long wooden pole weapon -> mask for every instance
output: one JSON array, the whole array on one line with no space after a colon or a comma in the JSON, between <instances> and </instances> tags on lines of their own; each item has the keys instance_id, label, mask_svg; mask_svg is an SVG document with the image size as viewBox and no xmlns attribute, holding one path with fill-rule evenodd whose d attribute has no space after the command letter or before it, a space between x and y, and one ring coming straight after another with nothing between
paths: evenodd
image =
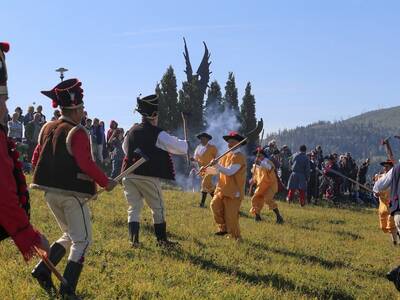
<instances>
[{"instance_id":1,"label":"long wooden pole weapon","mask_svg":"<svg viewBox=\"0 0 400 300\"><path fill-rule=\"evenodd\" d=\"M43 261L46 265L56 277L63 285L68 286L68 282L67 281L56 268L54 265L43 252L43 251L38 248L39 247L34 246L34 249L37 254Z\"/></svg>"},{"instance_id":2,"label":"long wooden pole weapon","mask_svg":"<svg viewBox=\"0 0 400 300\"><path fill-rule=\"evenodd\" d=\"M184 137L187 142L188 142L188 137L187 124L186 119L183 112L181 112L181 114L183 125ZM189 146L186 154L186 158L188 169L190 168Z\"/></svg>"},{"instance_id":3,"label":"long wooden pole weapon","mask_svg":"<svg viewBox=\"0 0 400 300\"><path fill-rule=\"evenodd\" d=\"M259 156L260 152L258 150L257 152L253 167L252 168L252 182L250 186L249 185L248 195L251 196L252 196L252 192L254 187L254 177L255 165ZM264 128L261 133L260 139L259 140L259 144L260 148L263 148L264 130Z\"/></svg>"},{"instance_id":4,"label":"long wooden pole weapon","mask_svg":"<svg viewBox=\"0 0 400 300\"><path fill-rule=\"evenodd\" d=\"M373 193L373 190L366 186L362 184L361 184L355 180L346 176L339 172L331 169L327 172L330 172L339 176L350 181L355 184L356 184L360 187L372 193ZM316 168L318 172L319 172L323 175L326 175L324 172L317 168Z\"/></svg>"},{"instance_id":5,"label":"long wooden pole weapon","mask_svg":"<svg viewBox=\"0 0 400 300\"><path fill-rule=\"evenodd\" d=\"M395 160L394 155L389 141L390 137L387 138L383 140L382 140L381 144L385 147L385 149L388 159L392 161L393 163Z\"/></svg>"},{"instance_id":6,"label":"long wooden pole weapon","mask_svg":"<svg viewBox=\"0 0 400 300\"><path fill-rule=\"evenodd\" d=\"M237 144L231 148L227 150L216 158L213 160L217 161L231 152L237 149L243 145L244 143L248 141L250 135L251 135L258 131L258 133L260 133L262 129L263 125L263 119L260 120L257 125L253 130L248 133L246 138L245 138ZM211 162L206 165L200 168L196 175L198 175L206 169L212 166L212 162Z\"/></svg>"},{"instance_id":7,"label":"long wooden pole weapon","mask_svg":"<svg viewBox=\"0 0 400 300\"><path fill-rule=\"evenodd\" d=\"M120 181L120 180L128 175L147 161L147 158L143 157L140 158L140 159L136 161L133 165L126 169L126 170L116 177L115 176L114 181ZM86 204L88 202L96 199L99 195L105 191L103 188L98 191L97 192L96 194L82 202L82 204Z\"/></svg>"}]
</instances>

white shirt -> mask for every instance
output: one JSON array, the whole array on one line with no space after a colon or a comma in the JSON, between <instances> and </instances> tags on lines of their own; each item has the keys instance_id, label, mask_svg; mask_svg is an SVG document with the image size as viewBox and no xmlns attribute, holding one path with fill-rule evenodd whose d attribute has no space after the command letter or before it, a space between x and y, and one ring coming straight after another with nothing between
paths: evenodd
<instances>
[{"instance_id":1,"label":"white shirt","mask_svg":"<svg viewBox=\"0 0 400 300\"><path fill-rule=\"evenodd\" d=\"M187 153L188 149L188 145L187 141L178 139L177 137L171 135L164 131L162 131L159 135L155 146L158 148L168 152L172 154L180 155L184 155ZM126 136L123 143L123 149L126 156L128 152L129 139L128 136Z\"/></svg>"},{"instance_id":2,"label":"white shirt","mask_svg":"<svg viewBox=\"0 0 400 300\"><path fill-rule=\"evenodd\" d=\"M237 173L240 169L241 168L240 164L234 164L228 167L224 167L219 164L218 164L215 166L218 171L228 176L232 176ZM240 152L240 149L237 149L232 152L236 154Z\"/></svg>"},{"instance_id":3,"label":"white shirt","mask_svg":"<svg viewBox=\"0 0 400 300\"><path fill-rule=\"evenodd\" d=\"M393 178L393 174L394 166L391 170L382 176L379 180L375 182L373 189L374 194L375 193L378 193L387 190L390 186Z\"/></svg>"},{"instance_id":4,"label":"white shirt","mask_svg":"<svg viewBox=\"0 0 400 300\"><path fill-rule=\"evenodd\" d=\"M207 149L208 143L207 144L203 146L204 145L200 144L196 147L194 154L195 157L203 155Z\"/></svg>"}]
</instances>

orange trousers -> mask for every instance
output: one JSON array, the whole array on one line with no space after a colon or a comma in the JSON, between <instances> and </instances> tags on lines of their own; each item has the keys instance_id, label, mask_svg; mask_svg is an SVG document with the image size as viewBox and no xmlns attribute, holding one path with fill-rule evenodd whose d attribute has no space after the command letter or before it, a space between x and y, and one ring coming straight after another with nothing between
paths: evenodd
<instances>
[{"instance_id":1,"label":"orange trousers","mask_svg":"<svg viewBox=\"0 0 400 300\"><path fill-rule=\"evenodd\" d=\"M271 211L272 210L278 208L278 207L274 199L275 193L272 188L268 188L266 192L264 193L259 192L257 188L251 200L252 206L249 212L253 214L253 215L258 214L260 214L261 211L264 206L265 203Z\"/></svg>"},{"instance_id":2,"label":"orange trousers","mask_svg":"<svg viewBox=\"0 0 400 300\"><path fill-rule=\"evenodd\" d=\"M215 221L218 226L219 231L224 232L228 232L232 238L237 239L241 237L240 233L239 222L239 214L241 203L241 198L230 198L223 195L222 193L218 192L213 198L210 205Z\"/></svg>"},{"instance_id":3,"label":"orange trousers","mask_svg":"<svg viewBox=\"0 0 400 300\"><path fill-rule=\"evenodd\" d=\"M385 233L392 233L397 231L394 220L394 217L390 215L387 211L380 211L379 214L380 225L380 229Z\"/></svg>"},{"instance_id":4,"label":"orange trousers","mask_svg":"<svg viewBox=\"0 0 400 300\"><path fill-rule=\"evenodd\" d=\"M215 187L213 184L212 179L213 179L213 175L208 174L204 174L206 175L202 176L201 191L202 192L210 193L210 194L214 193Z\"/></svg>"}]
</instances>

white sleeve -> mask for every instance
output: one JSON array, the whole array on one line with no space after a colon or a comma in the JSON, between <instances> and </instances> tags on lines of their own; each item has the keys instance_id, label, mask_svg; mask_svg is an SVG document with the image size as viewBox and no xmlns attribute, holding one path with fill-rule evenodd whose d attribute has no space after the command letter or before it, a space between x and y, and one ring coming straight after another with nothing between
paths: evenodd
<instances>
[{"instance_id":1,"label":"white sleeve","mask_svg":"<svg viewBox=\"0 0 400 300\"><path fill-rule=\"evenodd\" d=\"M125 155L127 156L128 155L129 143L129 138L127 134L124 139L122 147Z\"/></svg>"},{"instance_id":2,"label":"white sleeve","mask_svg":"<svg viewBox=\"0 0 400 300\"><path fill-rule=\"evenodd\" d=\"M159 135L156 143L156 147L157 147L172 154L180 155L184 155L186 154L188 150L188 146L187 141L178 139L177 137L171 135L164 131L161 131Z\"/></svg>"},{"instance_id":3,"label":"white sleeve","mask_svg":"<svg viewBox=\"0 0 400 300\"><path fill-rule=\"evenodd\" d=\"M272 168L272 162L269 161L265 159L261 162L261 167L267 169L267 170L271 170Z\"/></svg>"},{"instance_id":4,"label":"white sleeve","mask_svg":"<svg viewBox=\"0 0 400 300\"><path fill-rule=\"evenodd\" d=\"M237 173L240 169L241 168L240 164L234 164L229 167L224 167L218 164L217 163L216 167L218 171L228 176L232 176Z\"/></svg>"},{"instance_id":5,"label":"white sleeve","mask_svg":"<svg viewBox=\"0 0 400 300\"><path fill-rule=\"evenodd\" d=\"M378 193L384 191L390 187L393 177L393 172L394 168L391 169L391 170L382 177L374 184L373 191L374 193Z\"/></svg>"}]
</instances>

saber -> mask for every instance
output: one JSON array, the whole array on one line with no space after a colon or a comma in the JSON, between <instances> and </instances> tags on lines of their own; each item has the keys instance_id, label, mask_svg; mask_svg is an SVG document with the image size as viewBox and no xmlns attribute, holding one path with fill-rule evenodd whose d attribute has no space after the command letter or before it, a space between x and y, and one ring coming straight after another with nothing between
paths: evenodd
<instances>
[{"instance_id":1,"label":"saber","mask_svg":"<svg viewBox=\"0 0 400 300\"><path fill-rule=\"evenodd\" d=\"M362 184L361 184L355 180L352 179L348 177L337 171L331 169L327 172L330 172L339 176L350 181L355 184L369 192L373 193L373 190L366 186ZM325 173L318 168L316 168L322 175L326 175Z\"/></svg>"},{"instance_id":2,"label":"saber","mask_svg":"<svg viewBox=\"0 0 400 300\"><path fill-rule=\"evenodd\" d=\"M143 164L148 160L147 158L142 156L139 160L136 161L133 165L128 168L123 172L112 180L116 181L120 181L120 180L128 175L139 167ZM96 194L82 202L82 204L85 204L90 201L94 200L101 194L106 190L103 188L98 191L97 192Z\"/></svg>"},{"instance_id":3,"label":"saber","mask_svg":"<svg viewBox=\"0 0 400 300\"><path fill-rule=\"evenodd\" d=\"M69 286L68 282L67 281L56 268L53 263L49 260L47 256L43 254L43 250L42 252L37 246L34 246L34 249L37 254L51 271L64 286Z\"/></svg>"},{"instance_id":4,"label":"saber","mask_svg":"<svg viewBox=\"0 0 400 300\"><path fill-rule=\"evenodd\" d=\"M261 120L260 120L255 128L247 134L247 137L234 146L223 153L213 160L217 161L231 152L237 149L246 142L248 141L250 136L254 134L258 134L262 131L263 127L263 120L261 117ZM211 162L206 165L200 168L196 175L198 175L203 172L207 168L212 166L212 164Z\"/></svg>"}]
</instances>

